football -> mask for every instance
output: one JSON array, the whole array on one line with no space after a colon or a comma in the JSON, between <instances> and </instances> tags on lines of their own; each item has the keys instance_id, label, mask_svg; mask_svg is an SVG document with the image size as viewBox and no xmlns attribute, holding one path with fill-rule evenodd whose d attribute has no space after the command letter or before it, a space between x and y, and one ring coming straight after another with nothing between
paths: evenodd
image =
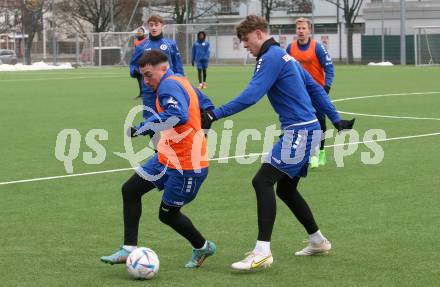
<instances>
[{"instance_id":1,"label":"football","mask_svg":"<svg viewBox=\"0 0 440 287\"><path fill-rule=\"evenodd\" d=\"M156 253L152 249L144 247L139 247L132 251L129 255L126 262L127 270L134 278L139 279L153 279L158 273L160 264L159 259Z\"/></svg>"}]
</instances>

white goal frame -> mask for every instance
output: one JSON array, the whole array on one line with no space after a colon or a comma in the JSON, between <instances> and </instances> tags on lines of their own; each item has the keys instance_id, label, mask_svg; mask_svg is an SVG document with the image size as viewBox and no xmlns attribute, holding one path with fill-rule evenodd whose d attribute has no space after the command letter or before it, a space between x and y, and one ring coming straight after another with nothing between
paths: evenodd
<instances>
[{"instance_id":1,"label":"white goal frame","mask_svg":"<svg viewBox=\"0 0 440 287\"><path fill-rule=\"evenodd\" d=\"M432 51L432 47L430 46L430 42L429 35L438 35L440 38L440 26L414 26L414 54L415 58L414 58L416 66L427 66L440 65L440 45L438 50ZM426 54L422 52L422 45L425 45L427 54L427 57L424 57ZM426 33L434 30L437 33ZM425 62L424 59L429 59Z\"/></svg>"}]
</instances>

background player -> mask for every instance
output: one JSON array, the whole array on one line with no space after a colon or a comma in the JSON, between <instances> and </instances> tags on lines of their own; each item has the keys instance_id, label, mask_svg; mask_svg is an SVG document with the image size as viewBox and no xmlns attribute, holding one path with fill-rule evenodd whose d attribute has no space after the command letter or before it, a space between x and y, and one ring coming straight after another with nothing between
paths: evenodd
<instances>
[{"instance_id":1,"label":"background player","mask_svg":"<svg viewBox=\"0 0 440 287\"><path fill-rule=\"evenodd\" d=\"M184 76L184 72L179 50L175 41L163 37L163 29L164 25L163 18L158 15L153 15L148 18L147 22L149 31L148 39L140 44L135 50L130 62L130 75L133 75L137 70L139 73L139 66L137 62L141 57L145 51L154 50L159 50L166 54L168 57L170 68L173 72ZM143 104L155 111L155 97L152 89L143 83L142 84L142 94ZM144 110L144 119L148 119L152 114L148 111Z\"/></svg>"},{"instance_id":2,"label":"background player","mask_svg":"<svg viewBox=\"0 0 440 287\"><path fill-rule=\"evenodd\" d=\"M140 174L136 173L122 186L124 226L124 245L112 255L101 257L101 261L112 264L125 263L128 254L137 247L139 222L142 211L142 195L155 188L164 191L159 210L159 219L189 241L193 247L192 259L184 266L190 268L200 267L206 257L213 255L217 249L214 243L206 240L194 226L189 218L181 212L181 208L192 201L196 196L201 185L208 175L208 167L206 141L201 125L201 110L211 109L214 107L209 99L199 91L193 88L186 78L175 75L169 67L167 55L158 50L152 50L144 54L138 62L146 83L157 93L156 103L159 114L151 117L138 126L132 127L129 131L130 136L147 135L164 130L157 147L158 152L142 166ZM175 121L172 126L162 124L171 121ZM182 139L176 140L180 135L184 135Z\"/></svg>"},{"instance_id":3,"label":"background player","mask_svg":"<svg viewBox=\"0 0 440 287\"><path fill-rule=\"evenodd\" d=\"M303 18L298 18L296 21L296 30L297 40L288 45L287 52L302 64L302 65L310 74L317 83L322 86L328 95L330 91L334 76L334 69L331 57L330 56L324 45L320 44L310 37L311 31L311 23L309 19ZM326 165L326 156L324 147L325 143L325 139L323 136L318 155L312 155L310 162L311 167L314 168ZM324 134L327 130L326 125L325 115L318 110L317 111L316 115Z\"/></svg>"},{"instance_id":4,"label":"background player","mask_svg":"<svg viewBox=\"0 0 440 287\"><path fill-rule=\"evenodd\" d=\"M231 101L212 111L205 112L202 117L204 128L209 128L212 121L232 115L241 111L256 103L267 93L270 102L274 110L278 114L283 134L280 140L276 143L252 181L257 196L258 235L255 247L243 260L232 264L232 268L236 270L251 270L271 266L273 259L270 248L271 236L276 214L276 204L273 185L277 185L276 193L305 228L309 235L309 244L302 250L294 254L304 256L327 252L331 249L331 243L323 236L318 227L309 206L299 193L297 189L300 178L306 176L313 139L320 139L321 133L319 124L311 101L324 113L329 117L338 131L352 127L355 120L349 121L341 120L335 108L323 90L301 66L298 62L286 53L273 38L268 35L268 23L264 18L254 15L250 15L237 26L237 36L243 42L244 46L252 55L257 57L256 68L252 79L245 90L237 97Z\"/></svg>"},{"instance_id":5,"label":"background player","mask_svg":"<svg viewBox=\"0 0 440 287\"><path fill-rule=\"evenodd\" d=\"M199 31L197 35L197 41L193 43L192 52L192 67L196 63L198 73L199 87L201 89L207 88L206 80L207 76L207 71L210 54L210 45L208 41L206 41L206 33L203 31Z\"/></svg>"},{"instance_id":6,"label":"background player","mask_svg":"<svg viewBox=\"0 0 440 287\"><path fill-rule=\"evenodd\" d=\"M134 45L135 48L139 46L141 43L147 39L146 35L146 31L144 27L142 26L136 30ZM139 93L137 97L135 98L140 98L142 94L142 76L139 72L138 70L134 70L131 76L137 79L139 89Z\"/></svg>"}]
</instances>

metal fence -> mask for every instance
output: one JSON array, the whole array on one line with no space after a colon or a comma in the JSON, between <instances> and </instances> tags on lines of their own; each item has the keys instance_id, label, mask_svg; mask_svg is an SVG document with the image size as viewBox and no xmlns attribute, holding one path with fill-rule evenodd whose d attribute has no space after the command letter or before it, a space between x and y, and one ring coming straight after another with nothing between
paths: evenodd
<instances>
[{"instance_id":1,"label":"metal fence","mask_svg":"<svg viewBox=\"0 0 440 287\"><path fill-rule=\"evenodd\" d=\"M134 34L129 32L106 32L98 33L63 35L56 35L56 38L50 38L46 41L40 40L33 43L31 54L32 62L41 61L57 63L66 62L89 66L128 65L134 49ZM211 63L218 64L246 64L251 57L243 47L235 34L235 24L215 24L165 25L164 36L176 41L181 53L183 62L187 64L191 62L191 56L192 46L199 31L205 31L211 46ZM371 62L390 61L394 63L400 63L400 33L399 29L388 27L382 29L353 30L353 57L355 61L364 63ZM345 62L347 58L347 31L342 25L340 30L336 29L327 30L317 29L314 35L315 39L324 44L335 62ZM436 29L424 34L420 31L418 39L420 62L432 60L436 61L438 46L435 33L440 34L440 30ZM24 55L24 48L22 36L11 33L0 35L0 48L14 49L22 62ZM295 37L295 30L273 25L270 32L284 49ZM407 36L407 64L415 64L414 34ZM431 51L431 58L425 60L426 56ZM430 45L425 45L431 40ZM408 33L414 33L410 29Z\"/></svg>"}]
</instances>

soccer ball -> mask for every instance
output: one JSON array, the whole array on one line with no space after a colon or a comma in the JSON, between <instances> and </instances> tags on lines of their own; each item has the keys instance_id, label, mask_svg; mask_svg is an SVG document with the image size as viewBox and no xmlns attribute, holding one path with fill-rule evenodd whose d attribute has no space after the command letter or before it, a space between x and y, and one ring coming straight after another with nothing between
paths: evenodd
<instances>
[{"instance_id":1,"label":"soccer ball","mask_svg":"<svg viewBox=\"0 0 440 287\"><path fill-rule=\"evenodd\" d=\"M157 274L159 270L160 262L159 264L159 259L157 255L152 249L144 247L139 247L132 251L129 255L126 261L127 270L134 278L139 279L150 279L154 278Z\"/></svg>"}]
</instances>

